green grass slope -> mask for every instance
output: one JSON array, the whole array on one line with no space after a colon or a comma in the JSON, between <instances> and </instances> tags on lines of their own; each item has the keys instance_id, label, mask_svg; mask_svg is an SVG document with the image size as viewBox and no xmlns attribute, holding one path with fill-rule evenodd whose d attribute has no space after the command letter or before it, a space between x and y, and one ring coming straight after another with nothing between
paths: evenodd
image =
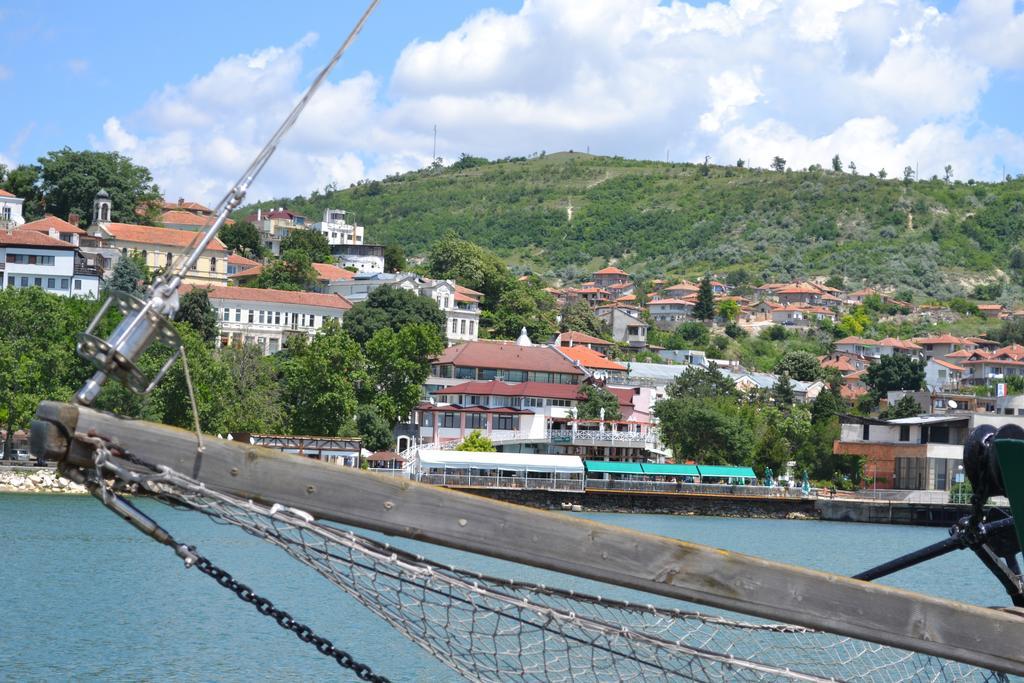
<instances>
[{"instance_id":1,"label":"green grass slope","mask_svg":"<svg viewBox=\"0 0 1024 683\"><path fill-rule=\"evenodd\" d=\"M347 209L366 227L368 242L401 244L410 255L422 254L448 229L503 256L513 265L569 279L610 261L640 275L724 273L742 266L756 278L781 279L820 274L845 276L849 282L914 289L921 293L942 297L959 294L974 283L1006 278L1013 283L1024 268L1024 179L993 183L927 181L913 182L818 170L776 172L759 169L638 161L571 153L490 162L469 159L450 168L427 169L362 183L347 189L267 202L261 206L285 205L316 220L328 206ZM1021 293L1015 283L1005 291L1007 297Z\"/></svg>"}]
</instances>

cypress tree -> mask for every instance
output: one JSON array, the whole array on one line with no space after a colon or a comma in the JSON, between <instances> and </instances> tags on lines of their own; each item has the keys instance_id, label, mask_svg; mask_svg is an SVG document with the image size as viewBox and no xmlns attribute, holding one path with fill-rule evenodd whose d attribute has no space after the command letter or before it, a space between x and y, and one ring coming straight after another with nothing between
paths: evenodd
<instances>
[{"instance_id":1,"label":"cypress tree","mask_svg":"<svg viewBox=\"0 0 1024 683\"><path fill-rule=\"evenodd\" d=\"M700 282L697 297L697 301L694 307L694 316L701 320L712 320L715 316L715 309L714 298L711 284L709 279L706 275Z\"/></svg>"}]
</instances>

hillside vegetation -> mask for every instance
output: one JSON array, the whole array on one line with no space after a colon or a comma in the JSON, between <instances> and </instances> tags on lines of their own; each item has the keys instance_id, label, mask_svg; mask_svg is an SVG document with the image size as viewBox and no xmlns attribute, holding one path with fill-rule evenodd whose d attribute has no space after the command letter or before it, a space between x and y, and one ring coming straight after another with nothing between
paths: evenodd
<instances>
[{"instance_id":1,"label":"hillside vegetation","mask_svg":"<svg viewBox=\"0 0 1024 683\"><path fill-rule=\"evenodd\" d=\"M757 279L777 280L818 275L843 275L848 282L913 290L940 298L962 293L978 283L1007 279L1004 299L1019 298L1024 253L1018 245L1024 235L1024 178L998 183L928 181L914 182L822 170L787 171L626 160L571 152L491 162L467 156L450 167L435 167L299 197L262 203L263 208L282 204L317 221L326 206L348 209L367 229L368 242L400 245L411 255L422 255L450 228L463 238L495 251L515 267L568 279L610 262L642 276L721 274L743 267Z\"/></svg>"}]
</instances>

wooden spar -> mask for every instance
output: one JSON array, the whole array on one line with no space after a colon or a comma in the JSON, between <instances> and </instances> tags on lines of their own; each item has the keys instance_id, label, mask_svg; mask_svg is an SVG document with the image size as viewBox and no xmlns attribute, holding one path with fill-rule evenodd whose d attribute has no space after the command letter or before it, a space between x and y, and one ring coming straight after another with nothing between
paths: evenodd
<instances>
[{"instance_id":1,"label":"wooden spar","mask_svg":"<svg viewBox=\"0 0 1024 683\"><path fill-rule=\"evenodd\" d=\"M90 446L76 440L69 446L64 434L84 433L99 436L150 464L164 465L203 482L207 487L233 496L300 508L318 518L467 551L669 597L848 636L1024 676L1024 620L1018 616L681 541L507 503L214 438L204 439L205 451L197 457L195 433L164 425L126 419L84 407L45 401L40 407L32 427L32 453L61 459L70 466L91 464Z\"/></svg>"}]
</instances>

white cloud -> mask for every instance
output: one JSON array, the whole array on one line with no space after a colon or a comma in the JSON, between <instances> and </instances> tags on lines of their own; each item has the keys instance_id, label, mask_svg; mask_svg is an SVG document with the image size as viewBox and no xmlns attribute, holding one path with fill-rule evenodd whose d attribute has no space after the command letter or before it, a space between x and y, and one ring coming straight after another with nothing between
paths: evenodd
<instances>
[{"instance_id":1,"label":"white cloud","mask_svg":"<svg viewBox=\"0 0 1024 683\"><path fill-rule=\"evenodd\" d=\"M73 74L80 75L84 73L88 70L90 65L88 60L76 58L68 61L67 65L69 69Z\"/></svg>"},{"instance_id":2,"label":"white cloud","mask_svg":"<svg viewBox=\"0 0 1024 683\"><path fill-rule=\"evenodd\" d=\"M326 83L255 189L256 196L290 196L332 182L340 184L429 164L433 124L438 126L438 154L450 159L462 152L497 157L572 148L644 158L662 158L667 146L675 159L699 159L709 152L720 162L742 157L764 165L777 153L796 167L828 162L834 153L856 161L864 172L886 167L891 175L918 162L931 173L952 162L959 177L995 177L997 161L1024 167L1022 137L979 122L979 105L1000 73L1024 69L1024 17L1010 0L966 0L946 14L918 0L735 0L696 7L683 2L595 0L526 0L518 12L481 11L438 40L412 42L399 54L389 81L368 73ZM312 34L291 46L264 47L225 59L187 83L166 85L139 111L110 117L95 145L124 151L149 166L168 193L210 201L228 186L283 118L308 81L310 67L302 58L316 37Z\"/></svg>"},{"instance_id":3,"label":"white cloud","mask_svg":"<svg viewBox=\"0 0 1024 683\"><path fill-rule=\"evenodd\" d=\"M0 81L9 79L13 76L13 72L10 68L0 64Z\"/></svg>"}]
</instances>

